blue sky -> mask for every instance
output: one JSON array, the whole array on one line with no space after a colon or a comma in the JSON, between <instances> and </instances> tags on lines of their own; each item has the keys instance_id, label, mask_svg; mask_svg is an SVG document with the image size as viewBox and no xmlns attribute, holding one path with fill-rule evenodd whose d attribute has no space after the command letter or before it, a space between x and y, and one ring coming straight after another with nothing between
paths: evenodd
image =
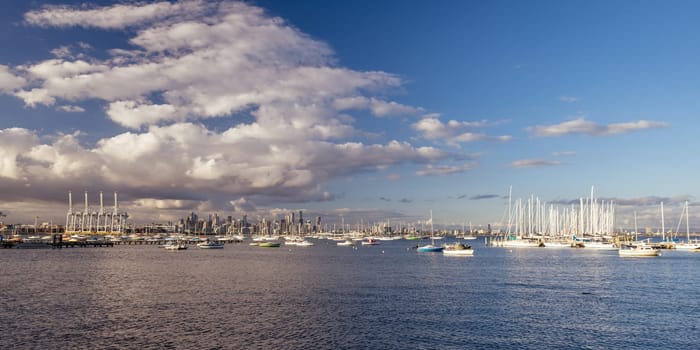
<instances>
[{"instance_id":1,"label":"blue sky","mask_svg":"<svg viewBox=\"0 0 700 350\"><path fill-rule=\"evenodd\" d=\"M96 191L118 191L134 222L160 221L182 216L189 211L261 217L302 209L332 221L343 215L349 222L386 220L410 222L425 219L431 209L438 223L494 224L502 219L509 185L515 197L539 196L542 200L564 202L587 196L593 184L599 197L618 201L617 220L623 226L637 210L644 225L658 223L658 204L664 200L670 220L676 220L685 199L693 204L700 189L695 180L700 52L697 2L623 1L402 1L267 1L239 2L9 2L0 4L0 95L0 189L4 194L0 206L14 220L65 216L67 191L90 191L92 204L97 202Z\"/></svg>"}]
</instances>

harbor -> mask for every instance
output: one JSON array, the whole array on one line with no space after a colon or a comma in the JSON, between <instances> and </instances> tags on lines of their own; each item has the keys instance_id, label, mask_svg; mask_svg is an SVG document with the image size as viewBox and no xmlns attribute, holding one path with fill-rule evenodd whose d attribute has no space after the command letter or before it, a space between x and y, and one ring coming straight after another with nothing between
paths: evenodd
<instances>
[{"instance_id":1,"label":"harbor","mask_svg":"<svg viewBox=\"0 0 700 350\"><path fill-rule=\"evenodd\" d=\"M613 251L578 249L508 249L486 246L483 237L468 241L475 251L472 257L457 257L436 253L419 253L410 248L416 242L403 239L381 241L375 246L356 245L354 249L337 246L332 239L309 239L316 244L310 247L281 246L277 250L248 245L249 240L212 251L193 249L169 253L149 244L116 245L110 249L10 250L0 252L0 265L4 269L1 318L15 321L4 326L3 341L21 348L52 346L56 348L85 347L264 348L274 347L332 349L351 347L366 348L536 348L545 341L553 348L565 348L575 343L566 333L576 332L575 347L596 348L689 348L697 341L696 335L679 326L693 321L692 314L675 310L694 307L694 299L683 297L696 291L700 281L692 271L696 270L700 255L684 251L668 251L653 259L622 259ZM44 336L31 330L43 327L61 330L65 336ZM660 319L671 321L669 328L658 329ZM637 337L650 339L640 345ZM663 290L664 298L654 298ZM446 243L457 240L446 236ZM640 307L639 298L647 300Z\"/></svg>"}]
</instances>

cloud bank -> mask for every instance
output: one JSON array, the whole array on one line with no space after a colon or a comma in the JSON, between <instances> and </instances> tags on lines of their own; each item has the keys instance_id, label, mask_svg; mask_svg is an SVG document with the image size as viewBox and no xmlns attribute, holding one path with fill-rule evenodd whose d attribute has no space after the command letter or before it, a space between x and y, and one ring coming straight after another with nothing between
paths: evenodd
<instances>
[{"instance_id":1,"label":"cloud bank","mask_svg":"<svg viewBox=\"0 0 700 350\"><path fill-rule=\"evenodd\" d=\"M217 205L240 210L268 201L322 201L334 198L322 185L337 178L385 168L401 163L432 164L451 156L434 147L417 147L397 139L370 145L359 140L365 132L356 128L349 113L362 110L375 117L422 115L424 109L385 99L404 83L398 76L380 71L357 71L336 65L333 49L256 6L230 1L165 1L154 3L131 3L100 7L51 5L24 14L26 24L46 28L78 27L96 31L123 31L131 36L125 44L93 57L88 54L95 50L89 43L78 42L55 49L53 58L14 67L0 66L0 92L17 97L29 107L52 106L62 112L85 112L80 102L98 100L105 105L104 117L126 129L89 145L82 143L81 134L41 135L34 131L20 128L0 130L0 190L18 192L12 188L33 188L37 196L50 192L52 197L63 197L67 189L102 188L130 192L139 206L169 209L189 208L206 199ZM210 130L204 121L216 117L229 125Z\"/></svg>"}]
</instances>

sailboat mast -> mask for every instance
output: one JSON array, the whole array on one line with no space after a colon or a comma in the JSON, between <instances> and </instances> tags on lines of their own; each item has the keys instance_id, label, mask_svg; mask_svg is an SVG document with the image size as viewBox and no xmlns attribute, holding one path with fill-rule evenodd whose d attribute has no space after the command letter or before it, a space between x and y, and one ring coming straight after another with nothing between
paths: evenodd
<instances>
[{"instance_id":1,"label":"sailboat mast","mask_svg":"<svg viewBox=\"0 0 700 350\"><path fill-rule=\"evenodd\" d=\"M637 214L635 210L634 213L634 218L635 234L635 241L637 241Z\"/></svg>"},{"instance_id":2,"label":"sailboat mast","mask_svg":"<svg viewBox=\"0 0 700 350\"><path fill-rule=\"evenodd\" d=\"M662 241L665 241L665 232L664 221L664 217L663 202L661 202L661 225L662 237Z\"/></svg>"},{"instance_id":3,"label":"sailboat mast","mask_svg":"<svg viewBox=\"0 0 700 350\"><path fill-rule=\"evenodd\" d=\"M431 238L434 237L433 228L433 221L432 210L430 210L430 226Z\"/></svg>"},{"instance_id":4,"label":"sailboat mast","mask_svg":"<svg viewBox=\"0 0 700 350\"><path fill-rule=\"evenodd\" d=\"M687 242L690 243L689 226L689 216L688 205L688 201L686 201L685 204L686 222L686 228L687 238Z\"/></svg>"}]
</instances>

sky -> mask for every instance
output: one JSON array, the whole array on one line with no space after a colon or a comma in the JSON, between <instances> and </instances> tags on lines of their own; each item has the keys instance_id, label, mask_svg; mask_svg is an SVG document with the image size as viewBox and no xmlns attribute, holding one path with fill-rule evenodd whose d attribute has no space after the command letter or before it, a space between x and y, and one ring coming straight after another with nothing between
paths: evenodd
<instances>
[{"instance_id":1,"label":"sky","mask_svg":"<svg viewBox=\"0 0 700 350\"><path fill-rule=\"evenodd\" d=\"M322 216L324 222L378 222L409 223L427 219L432 211L435 224L484 226L503 222L511 187L513 198L534 198L560 206L588 197L594 185L596 198L616 203L616 226L629 226L636 211L642 226L659 226L661 201L665 203L666 227L676 227L685 201L690 201L690 221L700 226L700 214L694 214L700 187L696 179L700 99L700 24L696 19L700 4L695 1L364 1L93 1L9 1L0 3L0 189L0 208L7 222L64 221L70 190L77 210L83 210L83 194L87 190L92 211L98 206L98 191L106 192L105 206L113 206L112 192L119 192L120 208L129 212L133 223L166 222L190 213L276 218L302 209L307 217Z\"/></svg>"}]
</instances>

